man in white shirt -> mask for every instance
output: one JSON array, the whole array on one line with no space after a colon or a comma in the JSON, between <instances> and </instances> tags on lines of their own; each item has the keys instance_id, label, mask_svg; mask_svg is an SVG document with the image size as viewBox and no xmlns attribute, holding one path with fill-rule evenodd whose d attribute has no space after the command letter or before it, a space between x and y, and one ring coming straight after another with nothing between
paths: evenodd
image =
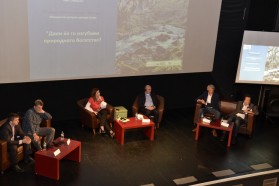
<instances>
[{"instance_id":1,"label":"man in white shirt","mask_svg":"<svg viewBox=\"0 0 279 186\"><path fill-rule=\"evenodd\" d=\"M257 115L259 114L257 106L252 103L251 102L251 96L249 95L245 95L243 101L238 101L236 111L231 114L230 115L228 122L234 122L232 144L235 144L237 141L237 136L239 129L241 126L246 124L248 119L248 114L253 114Z\"/></svg>"},{"instance_id":2,"label":"man in white shirt","mask_svg":"<svg viewBox=\"0 0 279 186\"><path fill-rule=\"evenodd\" d=\"M149 117L153 116L154 118L155 127L156 126L158 126L158 112L156 108L158 107L158 101L156 96L157 95L152 92L152 88L150 85L146 85L145 88L145 92L142 93L138 95L138 98L139 112Z\"/></svg>"},{"instance_id":3,"label":"man in white shirt","mask_svg":"<svg viewBox=\"0 0 279 186\"><path fill-rule=\"evenodd\" d=\"M214 114L216 120L220 118L219 103L219 96L216 92L215 94L215 86L211 84L210 83L207 87L207 91L203 92L197 99L197 102L202 104L202 108L200 110L199 114L199 118L201 118L202 117L204 113L210 113ZM216 137L217 137L217 133L215 129L213 129L212 132L213 136ZM192 130L194 131L192 132L196 132L196 128Z\"/></svg>"}]
</instances>

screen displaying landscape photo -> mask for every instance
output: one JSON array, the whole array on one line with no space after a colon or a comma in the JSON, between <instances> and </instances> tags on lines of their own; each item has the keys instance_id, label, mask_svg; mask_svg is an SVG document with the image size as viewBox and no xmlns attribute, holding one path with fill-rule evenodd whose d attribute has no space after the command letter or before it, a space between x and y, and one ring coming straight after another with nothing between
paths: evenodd
<instances>
[{"instance_id":1,"label":"screen displaying landscape photo","mask_svg":"<svg viewBox=\"0 0 279 186\"><path fill-rule=\"evenodd\" d=\"M190 0L119 0L118 5L118 9L116 51L116 65L119 72L127 74L137 74L142 71L147 74L152 73L179 71L183 71L183 55L187 16L187 8Z\"/></svg>"}]
</instances>

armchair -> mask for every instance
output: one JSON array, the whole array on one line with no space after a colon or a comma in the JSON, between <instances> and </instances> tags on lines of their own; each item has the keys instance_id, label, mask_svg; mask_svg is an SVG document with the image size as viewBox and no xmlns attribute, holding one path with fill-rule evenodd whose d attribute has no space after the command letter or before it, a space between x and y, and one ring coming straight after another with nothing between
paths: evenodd
<instances>
[{"instance_id":1,"label":"armchair","mask_svg":"<svg viewBox=\"0 0 279 186\"><path fill-rule=\"evenodd\" d=\"M2 175L6 169L9 168L10 164L9 157L7 149L7 141L1 140L0 141L0 170ZM23 160L24 154L23 150L23 146L21 144L17 149L17 155L18 161L19 161ZM41 127L51 127L51 120L43 120L41 124ZM6 124L7 118L0 121L0 128L5 122ZM45 140L45 138L42 138L42 140ZM43 144L42 141L41 144Z\"/></svg>"},{"instance_id":2,"label":"armchair","mask_svg":"<svg viewBox=\"0 0 279 186\"><path fill-rule=\"evenodd\" d=\"M82 122L82 127L86 126L87 127L92 128L94 136L96 133L95 129L99 127L100 121L95 114L85 109L86 103L88 102L88 98L84 98L77 101L78 110L80 114L81 124ZM114 117L114 109L112 105L107 104L108 115L108 119L110 123L110 125L112 125Z\"/></svg>"},{"instance_id":3,"label":"armchair","mask_svg":"<svg viewBox=\"0 0 279 186\"><path fill-rule=\"evenodd\" d=\"M156 95L158 100L158 107L156 108L158 112L158 122L156 127L159 128L160 124L162 120L164 109L164 97L160 96L161 95ZM138 102L138 98L137 96L132 106L132 112L134 116L137 112L138 114L139 107Z\"/></svg>"}]
</instances>

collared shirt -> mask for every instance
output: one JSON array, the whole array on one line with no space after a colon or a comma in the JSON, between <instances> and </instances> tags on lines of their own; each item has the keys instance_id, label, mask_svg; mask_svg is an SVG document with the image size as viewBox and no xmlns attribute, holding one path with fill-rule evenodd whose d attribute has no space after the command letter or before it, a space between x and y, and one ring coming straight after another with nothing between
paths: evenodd
<instances>
[{"instance_id":1,"label":"collared shirt","mask_svg":"<svg viewBox=\"0 0 279 186\"><path fill-rule=\"evenodd\" d=\"M12 134L11 141L14 141L15 131L15 126L11 124L10 125L12 129Z\"/></svg>"},{"instance_id":2,"label":"collared shirt","mask_svg":"<svg viewBox=\"0 0 279 186\"><path fill-rule=\"evenodd\" d=\"M249 105L245 105L243 102L243 106L242 109L243 111L248 109L249 107Z\"/></svg>"},{"instance_id":3,"label":"collared shirt","mask_svg":"<svg viewBox=\"0 0 279 186\"><path fill-rule=\"evenodd\" d=\"M144 106L146 107L153 106L154 105L150 94L146 94L145 92L145 96L146 100Z\"/></svg>"},{"instance_id":4,"label":"collared shirt","mask_svg":"<svg viewBox=\"0 0 279 186\"><path fill-rule=\"evenodd\" d=\"M10 125L12 129L12 134L11 141L14 141L15 139L15 126L11 124ZM19 140L19 144L22 144L22 140Z\"/></svg>"},{"instance_id":5,"label":"collared shirt","mask_svg":"<svg viewBox=\"0 0 279 186\"><path fill-rule=\"evenodd\" d=\"M206 103L211 103L212 95L208 94Z\"/></svg>"}]
</instances>

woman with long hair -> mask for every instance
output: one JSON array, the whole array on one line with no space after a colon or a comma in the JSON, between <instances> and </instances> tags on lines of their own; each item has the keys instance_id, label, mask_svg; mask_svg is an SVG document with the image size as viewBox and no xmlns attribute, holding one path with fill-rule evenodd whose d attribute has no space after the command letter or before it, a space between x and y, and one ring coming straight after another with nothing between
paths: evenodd
<instances>
[{"instance_id":1,"label":"woman with long hair","mask_svg":"<svg viewBox=\"0 0 279 186\"><path fill-rule=\"evenodd\" d=\"M98 88L93 88L91 92L91 97L90 97L86 106L86 107L90 107L100 120L100 133L102 134L106 134L104 133L108 132L112 139L115 135L115 134L111 128L110 126L107 118L108 112L106 108L107 104L105 101L103 96L101 96L100 91Z\"/></svg>"}]
</instances>

